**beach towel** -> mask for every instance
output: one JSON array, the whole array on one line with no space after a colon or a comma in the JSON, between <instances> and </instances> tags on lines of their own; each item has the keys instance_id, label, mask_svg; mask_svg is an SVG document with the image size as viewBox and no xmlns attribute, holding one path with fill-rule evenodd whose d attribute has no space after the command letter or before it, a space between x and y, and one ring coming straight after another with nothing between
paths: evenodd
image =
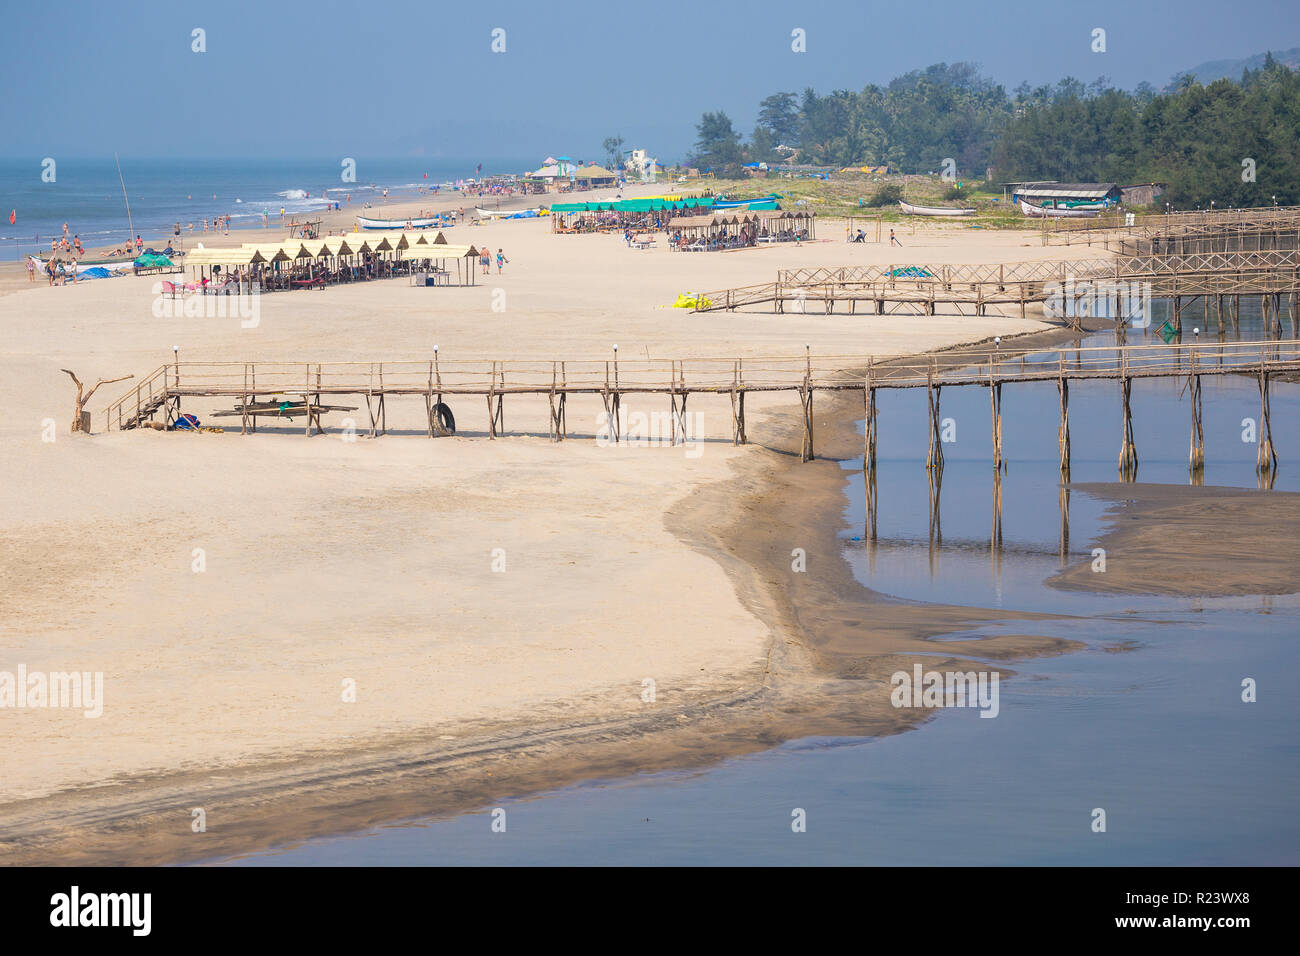
<instances>
[{"instance_id":1,"label":"beach towel","mask_svg":"<svg viewBox=\"0 0 1300 956\"><path fill-rule=\"evenodd\" d=\"M199 427L200 423L196 416L189 414L182 414L177 419L173 427L177 430L197 431Z\"/></svg>"}]
</instances>

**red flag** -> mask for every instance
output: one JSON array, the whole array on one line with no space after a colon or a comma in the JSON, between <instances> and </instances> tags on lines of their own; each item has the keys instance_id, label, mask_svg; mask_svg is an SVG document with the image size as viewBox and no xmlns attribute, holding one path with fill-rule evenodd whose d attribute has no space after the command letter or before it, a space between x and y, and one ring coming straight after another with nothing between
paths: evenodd
<instances>
[{"instance_id":1,"label":"red flag","mask_svg":"<svg viewBox=\"0 0 1300 956\"><path fill-rule=\"evenodd\" d=\"M9 220L12 225L16 223L16 209L11 211L10 215Z\"/></svg>"},{"instance_id":2,"label":"red flag","mask_svg":"<svg viewBox=\"0 0 1300 956\"><path fill-rule=\"evenodd\" d=\"M427 173L426 171L423 175L426 180L428 178Z\"/></svg>"}]
</instances>

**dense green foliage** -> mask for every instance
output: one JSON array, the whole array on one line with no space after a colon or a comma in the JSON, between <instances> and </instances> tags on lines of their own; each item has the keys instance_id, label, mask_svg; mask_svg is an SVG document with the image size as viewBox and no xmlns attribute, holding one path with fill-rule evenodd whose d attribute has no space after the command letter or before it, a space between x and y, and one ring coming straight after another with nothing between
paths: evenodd
<instances>
[{"instance_id":1,"label":"dense green foliage","mask_svg":"<svg viewBox=\"0 0 1300 956\"><path fill-rule=\"evenodd\" d=\"M905 197L902 185L897 183L889 183L881 186L871 198L865 201L864 205L871 208L892 207Z\"/></svg>"},{"instance_id":2,"label":"dense green foliage","mask_svg":"<svg viewBox=\"0 0 1300 956\"><path fill-rule=\"evenodd\" d=\"M1260 69L1243 73L1240 81L1218 80L1206 87L1184 74L1173 91L1158 93L1146 84L1131 92L1112 88L1104 78L1088 85L1069 78L1052 87L1019 87L1012 94L979 73L974 64L940 64L896 78L885 87L871 85L859 91L780 93L764 98L750 143L742 143L725 112L704 114L692 164L730 173L742 162L786 162L796 147L796 162L837 167L887 164L892 172L915 173L940 172L951 158L958 178L982 178L990 166L1000 181L1043 179L1067 181L1167 182L1166 199L1181 207L1200 205L1239 206L1300 203L1300 75L1268 57Z\"/></svg>"}]
</instances>

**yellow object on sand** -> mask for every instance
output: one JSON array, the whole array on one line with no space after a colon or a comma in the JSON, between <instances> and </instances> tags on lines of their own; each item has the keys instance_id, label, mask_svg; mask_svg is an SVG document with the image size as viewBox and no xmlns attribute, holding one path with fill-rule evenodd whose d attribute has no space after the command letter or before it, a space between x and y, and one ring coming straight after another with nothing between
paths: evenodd
<instances>
[{"instance_id":1,"label":"yellow object on sand","mask_svg":"<svg viewBox=\"0 0 1300 956\"><path fill-rule=\"evenodd\" d=\"M707 307L712 304L710 300L702 296L683 294L680 293L673 305L674 308L689 308L694 309Z\"/></svg>"}]
</instances>

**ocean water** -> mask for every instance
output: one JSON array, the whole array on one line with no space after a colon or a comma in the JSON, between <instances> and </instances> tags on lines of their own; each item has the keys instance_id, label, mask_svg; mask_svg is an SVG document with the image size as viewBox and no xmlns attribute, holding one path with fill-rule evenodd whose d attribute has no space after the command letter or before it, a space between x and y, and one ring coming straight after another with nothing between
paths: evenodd
<instances>
[{"instance_id":1,"label":"ocean water","mask_svg":"<svg viewBox=\"0 0 1300 956\"><path fill-rule=\"evenodd\" d=\"M932 505L924 467L926 407L923 392L881 392L878 453L879 538L873 549L864 539L865 503L859 460L842 463L850 474L842 534L845 555L859 580L877 590L914 599L1062 613L1076 617L1008 627L1083 641L1084 651L1016 664L1017 676L1001 683L999 715L985 720L973 709L943 709L918 730L886 738L807 738L706 769L595 781L532 797L511 798L454 818L410 821L221 862L237 865L471 864L1257 865L1300 864L1300 717L1291 701L1300 673L1300 596L1205 599L1115 596L1058 591L1043 584L1060 567L1055 388L1036 384L1003 388L1004 448L1010 466L1003 480L1001 550L990 546L994 516L988 397L984 389L944 389L941 412L957 422L957 441L948 446L939 503L940 536L932 542ZM1185 482L1190 409L1176 382L1148 381L1134 385L1139 482ZM1254 445L1241 440L1241 419L1259 415L1258 391L1248 379L1207 379L1203 380L1208 484L1255 488ZM1074 480L1115 480L1120 428L1117 384L1074 383L1071 398ZM1300 386L1277 383L1273 400L1274 438L1284 461L1275 488L1300 491L1300 426ZM1071 494L1069 562L1089 561L1106 505L1077 491ZM1242 701L1244 678L1258 681L1257 702ZM493 831L493 809L505 811L506 832ZM1106 811L1106 832L1092 829L1097 809ZM793 813L806 816L806 832L793 832ZM1101 334L1084 344L1109 345L1114 337ZM993 625L962 636L999 633Z\"/></svg>"},{"instance_id":2,"label":"ocean water","mask_svg":"<svg viewBox=\"0 0 1300 956\"><path fill-rule=\"evenodd\" d=\"M340 158L280 160L160 160L123 158L121 167L135 233L151 239L169 237L177 221L187 233L190 221L201 232L201 220L229 214L234 228L259 223L263 211L278 219L280 209L299 217L351 196L353 209L382 201L385 187L390 201L417 196L419 189L473 177L480 162L486 175L496 172L521 172L531 166L528 158L501 157L457 160L410 159L371 159L356 156L355 182L343 182ZM8 261L49 244L49 238L61 236L63 223L88 246L119 242L131 236L121 180L113 156L97 158L55 157L54 182L43 181L42 158L0 160L0 258ZM16 223L9 223L10 210L16 213Z\"/></svg>"}]
</instances>

